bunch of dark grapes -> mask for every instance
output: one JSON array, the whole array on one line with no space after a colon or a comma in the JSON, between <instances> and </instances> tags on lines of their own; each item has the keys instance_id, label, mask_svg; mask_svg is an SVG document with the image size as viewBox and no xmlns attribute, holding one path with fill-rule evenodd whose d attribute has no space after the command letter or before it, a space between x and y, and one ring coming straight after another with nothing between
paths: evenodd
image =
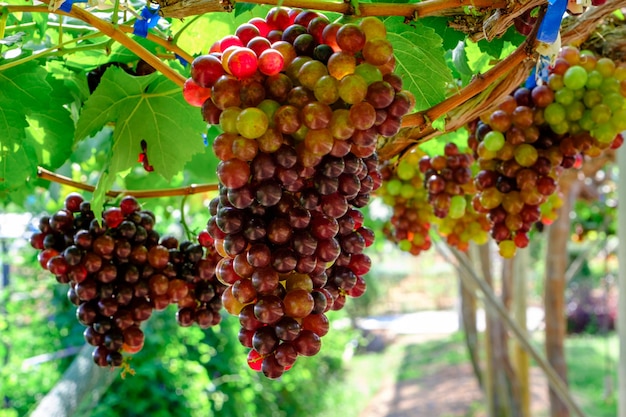
<instances>
[{"instance_id":1,"label":"bunch of dark grapes","mask_svg":"<svg viewBox=\"0 0 626 417\"><path fill-rule=\"evenodd\" d=\"M580 52L572 47L564 47L550 69L547 81L531 89L520 87L493 111L470 125L470 144L478 159L480 170L475 178L477 193L473 202L475 210L487 213L492 224L491 234L498 244L502 257L512 257L518 249L528 245L528 230L541 218L541 205L557 191L557 181L563 169L580 167L584 156L598 156L604 149L618 147L621 143L619 132L626 128L626 67L616 67L614 62L606 58L598 58L589 52Z\"/></svg>"},{"instance_id":2,"label":"bunch of dark grapes","mask_svg":"<svg viewBox=\"0 0 626 417\"><path fill-rule=\"evenodd\" d=\"M182 91L190 104L200 106L205 120L220 127L222 131L211 144L220 161L217 171L220 184L219 196L211 202L208 230L222 259L217 266L217 278L228 287L223 294L224 307L232 314L239 316L242 326L240 338L242 344L251 348L248 364L271 378L277 378L290 368L299 355L316 355L329 328L325 312L342 308L347 296L359 297L365 289L364 274L368 272L371 261L362 251L373 242L373 232L362 226L363 218L358 208L365 206L382 181L375 150L379 135L390 136L399 132L401 117L415 105L412 95L402 89L402 79L393 73L395 58L382 21L367 17L356 24L331 23L323 14L296 9L271 8L265 19L255 18L237 28L236 34L217 41L208 54L197 57L192 64L191 77Z\"/></svg>"},{"instance_id":3,"label":"bunch of dark grapes","mask_svg":"<svg viewBox=\"0 0 626 417\"><path fill-rule=\"evenodd\" d=\"M419 162L426 154L418 148L414 147L395 164L389 163L383 166L382 171L384 182L378 193L382 198L383 202L392 209L392 215L390 219L383 227L383 232L388 240L397 244L400 249L415 255L428 250L432 244L429 234L431 224L434 218L433 209L428 200L428 193L424 186L424 175L418 168Z\"/></svg>"},{"instance_id":4,"label":"bunch of dark grapes","mask_svg":"<svg viewBox=\"0 0 626 417\"><path fill-rule=\"evenodd\" d=\"M153 310L163 310L172 302L183 303L188 308L194 305L194 312L203 307L212 313L222 307L212 300L203 304L197 296L201 280L211 287L214 295L220 302L219 288L207 268L198 268L204 252L201 246L186 243L179 248L177 239L164 238L160 244L160 235L154 230L155 218L151 212L141 209L137 200L130 196L123 197L118 207L107 208L102 215L102 223L97 220L88 203L79 195L74 193L67 196L64 208L51 216L42 218L39 226L40 232L33 235L31 245L40 251L39 258L41 266L54 274L58 282L69 285L68 299L77 306L76 314L79 322L87 327L84 333L85 340L94 347L93 358L96 365L116 367L123 364L123 352L131 354L138 352L144 345L144 333L139 326L151 316ZM209 320L200 314L195 314L198 323L205 328L220 321L211 315ZM187 320L178 320L187 326Z\"/></svg>"},{"instance_id":5,"label":"bunch of dark grapes","mask_svg":"<svg viewBox=\"0 0 626 417\"><path fill-rule=\"evenodd\" d=\"M428 192L428 202L433 208L435 216L441 218L450 217L454 219L460 218L465 214L466 202L465 195L475 193L471 166L474 161L472 154L460 152L456 144L449 142L444 146L444 155L437 155L433 157L426 155L419 160L419 169L424 175L424 185Z\"/></svg>"},{"instance_id":6,"label":"bunch of dark grapes","mask_svg":"<svg viewBox=\"0 0 626 417\"><path fill-rule=\"evenodd\" d=\"M227 287L216 278L216 266L222 258L217 252L213 244L213 240L205 230L198 234L198 244L187 241L183 242L177 247L175 241L170 239L161 243L170 245L170 261L175 267L169 283L168 294L171 303L177 304L178 308L176 317L180 326L187 327L195 324L204 329L221 323L222 295Z\"/></svg>"}]
</instances>

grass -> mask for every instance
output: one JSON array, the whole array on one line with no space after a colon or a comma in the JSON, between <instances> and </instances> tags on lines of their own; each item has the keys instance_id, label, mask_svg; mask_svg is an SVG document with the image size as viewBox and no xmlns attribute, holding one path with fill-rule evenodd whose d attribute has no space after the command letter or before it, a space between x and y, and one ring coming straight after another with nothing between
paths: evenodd
<instances>
[{"instance_id":1,"label":"grass","mask_svg":"<svg viewBox=\"0 0 626 417\"><path fill-rule=\"evenodd\" d=\"M368 404L363 399L371 399L385 382L400 382L427 377L446 367L469 363L469 359L462 334L457 333L441 339L409 344L393 343L382 352L356 355L350 360L346 370L346 379L342 394L346 401L342 403L351 406L341 412L343 417L357 417ZM605 336L578 336L568 338L565 343L569 385L575 399L582 407L586 415L594 417L614 417L617 413L617 403L615 390L617 389L617 370L619 343L616 334ZM482 404L472 404L465 415L469 416L480 415L484 408ZM612 384L612 391L607 392L604 385L608 377Z\"/></svg>"}]
</instances>

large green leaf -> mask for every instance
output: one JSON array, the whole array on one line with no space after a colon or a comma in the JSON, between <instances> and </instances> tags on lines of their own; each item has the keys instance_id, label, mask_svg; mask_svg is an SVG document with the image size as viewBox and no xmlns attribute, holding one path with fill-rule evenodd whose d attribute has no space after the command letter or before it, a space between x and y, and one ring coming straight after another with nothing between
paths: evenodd
<instances>
[{"instance_id":1,"label":"large green leaf","mask_svg":"<svg viewBox=\"0 0 626 417\"><path fill-rule=\"evenodd\" d=\"M109 159L108 167L103 174L94 197L96 208L101 201L103 194L115 181L115 176L137 164L138 155L142 150L140 141L145 140L148 146L147 153L150 163L154 168L154 174L161 174L167 181L182 169L195 153L202 152L204 148L201 134L207 129L197 109L187 104L182 96L182 89L158 73L140 77L129 75L119 68L111 67L105 73L98 87L83 108L76 128L75 139L79 141L95 134L109 123L116 123L112 139L113 143Z\"/></svg>"},{"instance_id":2,"label":"large green leaf","mask_svg":"<svg viewBox=\"0 0 626 417\"><path fill-rule=\"evenodd\" d=\"M24 185L28 178L36 172L37 160L33 149L25 140L24 128L28 125L23 114L16 110L16 103L5 99L0 96L0 196L4 197L6 193L19 188Z\"/></svg>"},{"instance_id":3,"label":"large green leaf","mask_svg":"<svg viewBox=\"0 0 626 417\"><path fill-rule=\"evenodd\" d=\"M396 62L396 72L404 79L404 87L415 95L416 101L416 110L422 110L430 107L445 99L448 84L453 81L450 70L445 62L445 51L442 46L442 39L434 30L419 23L409 26L404 24L396 18L390 18L385 21L388 32L388 38L393 45Z\"/></svg>"},{"instance_id":4,"label":"large green leaf","mask_svg":"<svg viewBox=\"0 0 626 417\"><path fill-rule=\"evenodd\" d=\"M17 101L19 106L27 111L34 111L49 108L49 102L45 98L50 96L52 89L46 80L47 73L45 69L34 62L29 62L0 72L0 97L3 96L9 99Z\"/></svg>"}]
</instances>

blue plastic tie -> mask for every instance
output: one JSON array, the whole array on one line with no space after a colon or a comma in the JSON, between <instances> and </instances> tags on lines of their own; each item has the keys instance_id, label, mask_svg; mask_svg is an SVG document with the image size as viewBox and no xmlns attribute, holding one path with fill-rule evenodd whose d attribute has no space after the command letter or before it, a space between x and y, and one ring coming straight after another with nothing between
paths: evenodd
<instances>
[{"instance_id":1,"label":"blue plastic tie","mask_svg":"<svg viewBox=\"0 0 626 417\"><path fill-rule=\"evenodd\" d=\"M187 66L188 64L188 63L184 58L179 55L175 53L175 57L183 66Z\"/></svg>"},{"instance_id":2,"label":"blue plastic tie","mask_svg":"<svg viewBox=\"0 0 626 417\"><path fill-rule=\"evenodd\" d=\"M536 73L535 68L533 68L530 74L527 78L525 82L525 87L529 89L533 89L537 85L536 78Z\"/></svg>"},{"instance_id":3,"label":"blue plastic tie","mask_svg":"<svg viewBox=\"0 0 626 417\"><path fill-rule=\"evenodd\" d=\"M73 5L75 3L87 3L87 0L66 0L59 6L59 10L61 10L67 13L70 13Z\"/></svg>"},{"instance_id":4,"label":"blue plastic tie","mask_svg":"<svg viewBox=\"0 0 626 417\"><path fill-rule=\"evenodd\" d=\"M567 6L569 0L549 0L547 10L538 31L537 40L547 43L553 43L556 41Z\"/></svg>"},{"instance_id":5,"label":"blue plastic tie","mask_svg":"<svg viewBox=\"0 0 626 417\"><path fill-rule=\"evenodd\" d=\"M150 8L147 6L141 10L140 18L135 21L134 25L133 34L146 38L150 28L154 28L157 24L160 17L158 13L159 7L154 8Z\"/></svg>"}]
</instances>

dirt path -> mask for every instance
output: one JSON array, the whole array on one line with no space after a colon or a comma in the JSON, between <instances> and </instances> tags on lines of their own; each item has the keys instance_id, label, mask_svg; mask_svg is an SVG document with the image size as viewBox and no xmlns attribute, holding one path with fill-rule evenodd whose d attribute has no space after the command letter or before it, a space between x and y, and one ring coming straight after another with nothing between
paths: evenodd
<instances>
[{"instance_id":1,"label":"dirt path","mask_svg":"<svg viewBox=\"0 0 626 417\"><path fill-rule=\"evenodd\" d=\"M470 363L458 365L447 366L434 373L421 378L403 381L397 383L390 377L382 386L359 417L484 417L485 413L482 404L484 397L475 378ZM546 416L548 408L547 381L539 369L533 368L531 372L531 416L538 417Z\"/></svg>"}]
</instances>

